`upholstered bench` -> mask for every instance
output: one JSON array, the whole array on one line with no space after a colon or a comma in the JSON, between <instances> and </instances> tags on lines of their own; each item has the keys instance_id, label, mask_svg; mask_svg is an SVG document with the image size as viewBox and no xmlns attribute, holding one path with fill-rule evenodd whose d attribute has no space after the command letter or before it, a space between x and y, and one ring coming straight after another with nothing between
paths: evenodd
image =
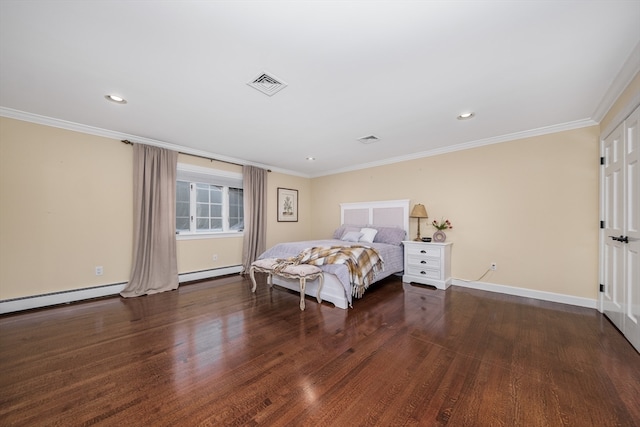
<instances>
[{"instance_id":1,"label":"upholstered bench","mask_svg":"<svg viewBox=\"0 0 640 427\"><path fill-rule=\"evenodd\" d=\"M300 309L305 310L305 294L306 280L313 280L319 277L319 284L316 297L319 303L323 302L320 295L324 279L322 270L319 267L309 264L289 265L277 272L274 270L277 264L277 260L273 258L268 258L255 261L251 264L250 271L250 275L253 285L252 292L256 291L257 286L254 273L257 272L267 273L267 284L272 287L272 275L276 275L285 278L299 280L300 286Z\"/></svg>"}]
</instances>

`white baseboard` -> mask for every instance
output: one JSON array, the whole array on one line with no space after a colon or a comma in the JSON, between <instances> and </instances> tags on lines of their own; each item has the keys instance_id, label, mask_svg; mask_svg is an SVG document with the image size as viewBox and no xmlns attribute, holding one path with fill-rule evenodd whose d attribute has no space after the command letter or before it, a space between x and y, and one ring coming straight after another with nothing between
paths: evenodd
<instances>
[{"instance_id":1,"label":"white baseboard","mask_svg":"<svg viewBox=\"0 0 640 427\"><path fill-rule=\"evenodd\" d=\"M78 301L119 294L126 286L127 282L100 286L59 292L5 300L0 301L0 314L10 313L25 310L61 304L65 304ZM179 283L222 276L242 272L242 266L230 266L221 268L181 274L179 276Z\"/></svg>"},{"instance_id":2,"label":"white baseboard","mask_svg":"<svg viewBox=\"0 0 640 427\"><path fill-rule=\"evenodd\" d=\"M126 282L108 285L60 292L0 301L0 314L10 313L25 310L95 298L119 294L124 289ZM467 281L453 278L452 285L457 286L541 300L597 309L598 300L561 294L482 282ZM232 266L223 268L180 274L179 279L180 283L211 278L226 275L240 273L243 266Z\"/></svg>"},{"instance_id":3,"label":"white baseboard","mask_svg":"<svg viewBox=\"0 0 640 427\"><path fill-rule=\"evenodd\" d=\"M482 282L468 281L452 278L452 285L457 286L499 293L554 302L596 309L598 300L549 292L496 284Z\"/></svg>"},{"instance_id":4,"label":"white baseboard","mask_svg":"<svg viewBox=\"0 0 640 427\"><path fill-rule=\"evenodd\" d=\"M237 274L241 273L242 269L241 264L236 266L224 267L216 269L206 270L196 272L188 273L184 273L179 275L179 281L180 283L211 278L220 276L233 274Z\"/></svg>"}]
</instances>

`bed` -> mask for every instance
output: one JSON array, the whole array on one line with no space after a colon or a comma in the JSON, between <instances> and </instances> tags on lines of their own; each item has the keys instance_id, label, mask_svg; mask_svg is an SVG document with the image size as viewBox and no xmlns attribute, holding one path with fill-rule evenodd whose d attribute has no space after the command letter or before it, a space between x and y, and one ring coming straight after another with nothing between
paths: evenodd
<instances>
[{"instance_id":1,"label":"bed","mask_svg":"<svg viewBox=\"0 0 640 427\"><path fill-rule=\"evenodd\" d=\"M402 240L405 240L409 232L409 200L399 200L350 203L340 203L340 225L328 239L284 243L278 244L261 254L259 259L270 258L289 258L298 256L301 252L312 247L323 247L361 245L376 249L383 261L383 269L375 273L372 284L394 274L400 274L403 270L404 264ZM351 283L348 269L345 264L330 264L320 266L324 273L324 281L320 295L323 301L329 301L339 308L346 309L352 306L354 298L362 296L354 288ZM273 284L298 292L300 288L298 281L273 276ZM377 230L371 241L353 241L359 235L364 228ZM306 282L305 294L316 297L319 280Z\"/></svg>"}]
</instances>

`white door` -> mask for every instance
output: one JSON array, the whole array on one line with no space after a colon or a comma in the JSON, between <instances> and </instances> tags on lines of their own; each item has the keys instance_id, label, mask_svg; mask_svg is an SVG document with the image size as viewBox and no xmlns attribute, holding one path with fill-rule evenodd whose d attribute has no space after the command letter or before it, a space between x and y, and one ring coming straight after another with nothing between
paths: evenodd
<instances>
[{"instance_id":1,"label":"white door","mask_svg":"<svg viewBox=\"0 0 640 427\"><path fill-rule=\"evenodd\" d=\"M622 332L624 328L624 257L623 253L624 243L617 238L623 234L624 220L624 170L623 166L624 160L624 128L622 124L617 128L605 139L602 154L604 158L604 172L602 188L603 193L603 217L604 222L603 245L603 268L602 277L604 285L604 290L602 294L602 309L605 314Z\"/></svg>"},{"instance_id":2,"label":"white door","mask_svg":"<svg viewBox=\"0 0 640 427\"><path fill-rule=\"evenodd\" d=\"M625 121L625 158L624 162L625 172L625 237L623 243L626 247L625 272L625 304L626 304L623 333L636 349L640 352L640 133L640 109L636 109L634 113Z\"/></svg>"},{"instance_id":3,"label":"white door","mask_svg":"<svg viewBox=\"0 0 640 427\"><path fill-rule=\"evenodd\" d=\"M604 225L601 235L601 277L604 287L601 297L601 309L640 353L640 108L638 108L617 128L603 141L602 152L604 159L604 167L601 184L602 198L601 212Z\"/></svg>"}]
</instances>

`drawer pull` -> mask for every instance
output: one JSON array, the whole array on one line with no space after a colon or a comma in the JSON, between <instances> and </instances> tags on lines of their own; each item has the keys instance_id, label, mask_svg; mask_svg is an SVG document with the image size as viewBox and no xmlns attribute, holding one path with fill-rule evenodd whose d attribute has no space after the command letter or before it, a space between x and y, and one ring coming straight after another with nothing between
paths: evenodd
<instances>
[{"instance_id":1,"label":"drawer pull","mask_svg":"<svg viewBox=\"0 0 640 427\"><path fill-rule=\"evenodd\" d=\"M424 275L427 273L425 271L421 271L420 274Z\"/></svg>"},{"instance_id":2,"label":"drawer pull","mask_svg":"<svg viewBox=\"0 0 640 427\"><path fill-rule=\"evenodd\" d=\"M420 261L421 264L425 264L428 263L424 260Z\"/></svg>"},{"instance_id":3,"label":"drawer pull","mask_svg":"<svg viewBox=\"0 0 640 427\"><path fill-rule=\"evenodd\" d=\"M424 254L427 252L425 250L421 250L420 253Z\"/></svg>"}]
</instances>

